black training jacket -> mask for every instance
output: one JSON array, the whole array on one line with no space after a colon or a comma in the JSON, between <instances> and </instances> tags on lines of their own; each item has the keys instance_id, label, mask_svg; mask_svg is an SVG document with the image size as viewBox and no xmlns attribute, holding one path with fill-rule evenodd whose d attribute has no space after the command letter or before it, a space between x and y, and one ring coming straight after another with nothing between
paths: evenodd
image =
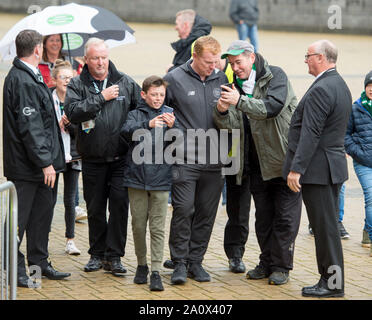
<instances>
[{"instance_id":1,"label":"black training jacket","mask_svg":"<svg viewBox=\"0 0 372 320\"><path fill-rule=\"evenodd\" d=\"M65 159L62 140L57 119L55 114L52 95L48 88L42 80L40 81L33 71L24 64L20 59L16 57L13 62L13 66L5 79L3 91L3 153L4 175L9 180L19 180L37 182L42 182L45 177L41 169L53 165L56 172L61 172L65 167Z\"/></svg>"},{"instance_id":2,"label":"black training jacket","mask_svg":"<svg viewBox=\"0 0 372 320\"><path fill-rule=\"evenodd\" d=\"M109 101L105 101L102 93L97 93L91 76L86 65L85 65L81 74L70 81L67 91L65 101L65 111L68 118L72 123L78 124L77 135L77 149L83 160L86 161L99 163L115 161L124 157L127 151L127 145L124 140L120 138L120 131L127 117L128 112L136 107L140 99L140 94L141 88L132 78L117 70L110 60L107 88L115 84L119 86L119 96L115 99ZM81 123L92 119L95 120L95 127L88 133L82 130Z\"/></svg>"},{"instance_id":3,"label":"black training jacket","mask_svg":"<svg viewBox=\"0 0 372 320\"><path fill-rule=\"evenodd\" d=\"M149 121L163 113L163 106L159 109L154 109L148 106L143 99L136 110L129 112L128 117L122 129L122 133L130 146L127 156L126 166L124 176L124 185L132 188L144 190L160 190L167 191L171 189L171 165L166 163L165 161L155 161L155 152L161 153L163 159L164 151L170 142L164 141L164 135L167 130L169 130L169 127L159 128L149 128ZM133 149L141 143L146 149L145 141L133 141L133 134L139 129L147 129L151 134L151 142L147 141L151 144L152 159L151 163L136 164L132 158ZM177 119L172 129L177 129L178 127ZM155 135L155 130L159 130L161 131ZM159 141L160 138L163 142Z\"/></svg>"}]
</instances>

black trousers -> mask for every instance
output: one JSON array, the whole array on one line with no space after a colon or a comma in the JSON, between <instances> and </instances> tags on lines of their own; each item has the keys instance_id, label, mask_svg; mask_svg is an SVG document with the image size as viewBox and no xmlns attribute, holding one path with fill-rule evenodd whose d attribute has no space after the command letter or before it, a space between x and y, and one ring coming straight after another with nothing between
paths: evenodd
<instances>
[{"instance_id":1,"label":"black trousers","mask_svg":"<svg viewBox=\"0 0 372 320\"><path fill-rule=\"evenodd\" d=\"M341 271L340 275L342 287L344 289L344 267L342 246L338 228L338 201L340 189L342 184L328 185L323 185L303 184L302 187L303 200L306 208L309 221L314 233L318 271L323 279L327 280L334 275L334 265Z\"/></svg>"},{"instance_id":2,"label":"black trousers","mask_svg":"<svg viewBox=\"0 0 372 320\"><path fill-rule=\"evenodd\" d=\"M20 241L18 247L18 276L26 276L25 256L19 249L25 232L26 234L26 245L28 266L35 265L39 266L42 270L48 266L48 239L53 217L53 212L55 201L54 193L52 189L41 182L13 181L17 192L18 200L18 236Z\"/></svg>"},{"instance_id":3,"label":"black trousers","mask_svg":"<svg viewBox=\"0 0 372 320\"><path fill-rule=\"evenodd\" d=\"M251 175L251 190L256 209L256 221L255 226L257 239L261 250L260 259L260 265L271 272L278 271L286 272L293 269L294 243L299 229L302 204L302 198L301 193L296 193L290 190L283 178L275 178L267 181L263 181L261 174L255 173Z\"/></svg>"},{"instance_id":4,"label":"black trousers","mask_svg":"<svg viewBox=\"0 0 372 320\"><path fill-rule=\"evenodd\" d=\"M82 161L82 172L84 197L87 206L90 249L87 251L91 255L102 259L111 260L124 256L127 234L127 226L129 201L127 188L123 186L124 174L124 160L120 160L115 162L103 163L95 163ZM108 202L109 217L106 216L107 204Z\"/></svg>"},{"instance_id":5,"label":"black trousers","mask_svg":"<svg viewBox=\"0 0 372 320\"><path fill-rule=\"evenodd\" d=\"M214 223L223 186L224 181L220 170L206 170L197 166L187 165L174 165L172 169L173 182L172 189L172 197L173 213L170 226L169 245L170 249L171 259L176 262L180 262L201 263L208 246Z\"/></svg>"},{"instance_id":6,"label":"black trousers","mask_svg":"<svg viewBox=\"0 0 372 320\"><path fill-rule=\"evenodd\" d=\"M224 232L224 249L228 258L242 258L245 251L245 245L247 241L249 232L249 215L251 204L250 176L243 177L241 186L236 184L236 175L226 176L226 186L227 204L226 206L228 218Z\"/></svg>"},{"instance_id":7,"label":"black trousers","mask_svg":"<svg viewBox=\"0 0 372 320\"><path fill-rule=\"evenodd\" d=\"M65 211L65 227L66 225L65 237L68 239L73 239L75 235L74 233L75 227L75 202L77 189L78 185L79 173L80 171L73 169L71 163L66 163L66 171L63 172L64 188L64 194L63 198Z\"/></svg>"}]
</instances>

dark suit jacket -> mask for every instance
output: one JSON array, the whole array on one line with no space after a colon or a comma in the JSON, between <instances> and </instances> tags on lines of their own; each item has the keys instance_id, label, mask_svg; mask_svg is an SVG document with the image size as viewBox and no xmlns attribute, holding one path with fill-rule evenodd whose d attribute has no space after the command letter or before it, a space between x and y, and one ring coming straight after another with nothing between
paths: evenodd
<instances>
[{"instance_id":1,"label":"dark suit jacket","mask_svg":"<svg viewBox=\"0 0 372 320\"><path fill-rule=\"evenodd\" d=\"M344 141L347 125L351 110L352 102L351 94L345 82L335 69L327 71L315 81L304 95L292 117L288 138L288 149L285 162L283 168L283 176L286 180L290 170L301 174L300 184L319 184L324 185L341 183L348 179L347 164L344 147Z\"/></svg>"}]
</instances>

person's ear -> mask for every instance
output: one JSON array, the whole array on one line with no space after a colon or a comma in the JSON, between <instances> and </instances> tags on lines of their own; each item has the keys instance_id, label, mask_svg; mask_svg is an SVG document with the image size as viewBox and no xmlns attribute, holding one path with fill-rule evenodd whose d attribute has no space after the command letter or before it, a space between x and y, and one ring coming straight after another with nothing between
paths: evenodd
<instances>
[{"instance_id":1,"label":"person's ear","mask_svg":"<svg viewBox=\"0 0 372 320\"><path fill-rule=\"evenodd\" d=\"M141 91L140 94L143 100L144 98L144 101L146 97L146 93L143 91Z\"/></svg>"}]
</instances>

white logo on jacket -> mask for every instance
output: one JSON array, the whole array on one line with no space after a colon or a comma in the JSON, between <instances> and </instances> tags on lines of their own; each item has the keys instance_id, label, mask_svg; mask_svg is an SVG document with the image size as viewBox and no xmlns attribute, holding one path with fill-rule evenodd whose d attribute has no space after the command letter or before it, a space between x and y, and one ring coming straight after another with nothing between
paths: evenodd
<instances>
[{"instance_id":1,"label":"white logo on jacket","mask_svg":"<svg viewBox=\"0 0 372 320\"><path fill-rule=\"evenodd\" d=\"M35 112L37 111L33 108L27 107L24 107L22 111L25 116L29 116L34 112Z\"/></svg>"}]
</instances>

